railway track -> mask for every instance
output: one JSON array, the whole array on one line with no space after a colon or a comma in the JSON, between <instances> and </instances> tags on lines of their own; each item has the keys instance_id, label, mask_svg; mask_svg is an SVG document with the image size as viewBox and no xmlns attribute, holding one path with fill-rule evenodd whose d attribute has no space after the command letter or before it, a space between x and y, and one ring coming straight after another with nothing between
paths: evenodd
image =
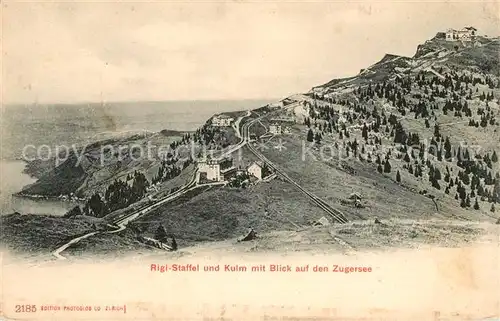
<instances>
[{"instance_id":1,"label":"railway track","mask_svg":"<svg viewBox=\"0 0 500 321\"><path fill-rule=\"evenodd\" d=\"M258 121L265 116L269 116L274 113L269 113L269 114L261 116L242 125L242 140L248 144L246 144L251 152L258 158L262 161L266 163L270 167L277 173L278 173L298 189L309 198L315 204L328 214L333 220L339 223L346 223L349 221L346 217L342 212L338 210L333 208L319 197L308 191L301 186L288 176L284 171L279 168L258 151L252 146L250 138L250 127L257 121ZM296 107L300 103L293 103L285 107L285 109L290 109Z\"/></svg>"},{"instance_id":2,"label":"railway track","mask_svg":"<svg viewBox=\"0 0 500 321\"><path fill-rule=\"evenodd\" d=\"M265 116L269 116L273 114L271 112L270 114L264 115L242 125L242 140L246 142L249 149L257 158L264 162L276 172L286 179L290 183L293 185L309 198L310 200L324 211L336 222L341 223L346 223L349 221L344 214L340 211L332 207L319 197L308 191L301 186L292 179L282 170L269 160L257 150L252 146L250 138L250 127L257 121L258 121ZM285 107L285 109L295 108L299 103L293 103Z\"/></svg>"},{"instance_id":3,"label":"railway track","mask_svg":"<svg viewBox=\"0 0 500 321\"><path fill-rule=\"evenodd\" d=\"M333 208L319 197L308 191L301 186L292 179L282 170L270 161L263 155L256 150L251 144L248 144L249 150L253 153L262 161L266 163L270 167L277 173L278 173L298 189L304 194L311 199L311 201L327 213L332 219L338 223L346 223L349 221L342 212L338 210Z\"/></svg>"}]
</instances>

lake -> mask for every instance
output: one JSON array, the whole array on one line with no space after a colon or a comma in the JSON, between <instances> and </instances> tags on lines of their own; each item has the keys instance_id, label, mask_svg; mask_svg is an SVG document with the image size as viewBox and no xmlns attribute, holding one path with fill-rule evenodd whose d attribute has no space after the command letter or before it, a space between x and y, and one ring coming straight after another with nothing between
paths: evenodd
<instances>
[{"instance_id":1,"label":"lake","mask_svg":"<svg viewBox=\"0 0 500 321\"><path fill-rule=\"evenodd\" d=\"M20 105L3 106L1 130L0 171L1 175L0 192L0 214L7 214L16 211L22 213L61 215L76 204L70 202L54 200L41 200L13 197L12 194L20 191L24 186L35 181L27 175L22 173L24 166L22 159L23 148L30 145L38 147L44 145L53 147L60 145L84 144L98 140L113 133L141 131L158 131L165 129L184 131L193 131L206 122L212 115L223 112L238 111L258 108L275 100L270 100L208 101L129 102L122 103L90 104Z\"/></svg>"}]
</instances>

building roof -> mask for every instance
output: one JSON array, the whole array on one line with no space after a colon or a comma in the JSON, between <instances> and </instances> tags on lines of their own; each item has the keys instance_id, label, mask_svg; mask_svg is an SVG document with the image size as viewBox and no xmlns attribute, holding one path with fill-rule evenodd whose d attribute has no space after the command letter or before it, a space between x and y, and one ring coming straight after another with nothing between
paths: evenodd
<instances>
[{"instance_id":1,"label":"building roof","mask_svg":"<svg viewBox=\"0 0 500 321\"><path fill-rule=\"evenodd\" d=\"M234 119L234 118L228 115L222 114L218 114L220 115L215 115L214 118L221 119Z\"/></svg>"},{"instance_id":2,"label":"building roof","mask_svg":"<svg viewBox=\"0 0 500 321\"><path fill-rule=\"evenodd\" d=\"M256 165L262 168L264 165L262 161L253 161L255 162L251 162L253 163L249 165L248 168L254 165Z\"/></svg>"},{"instance_id":3,"label":"building roof","mask_svg":"<svg viewBox=\"0 0 500 321\"><path fill-rule=\"evenodd\" d=\"M362 198L358 193L354 192L355 193L351 193L349 197L349 199L360 199Z\"/></svg>"},{"instance_id":4,"label":"building roof","mask_svg":"<svg viewBox=\"0 0 500 321\"><path fill-rule=\"evenodd\" d=\"M233 166L232 167L228 167L230 168L220 170L221 174L224 174L228 172L235 171L237 170L237 168Z\"/></svg>"},{"instance_id":5,"label":"building roof","mask_svg":"<svg viewBox=\"0 0 500 321\"><path fill-rule=\"evenodd\" d=\"M318 220L316 221L314 225L319 225L326 226L330 225L330 223L328 219L324 216L323 216Z\"/></svg>"},{"instance_id":6,"label":"building roof","mask_svg":"<svg viewBox=\"0 0 500 321\"><path fill-rule=\"evenodd\" d=\"M472 30L477 31L477 29L476 28L471 26L466 26L468 27L464 27L463 29L468 30Z\"/></svg>"}]
</instances>

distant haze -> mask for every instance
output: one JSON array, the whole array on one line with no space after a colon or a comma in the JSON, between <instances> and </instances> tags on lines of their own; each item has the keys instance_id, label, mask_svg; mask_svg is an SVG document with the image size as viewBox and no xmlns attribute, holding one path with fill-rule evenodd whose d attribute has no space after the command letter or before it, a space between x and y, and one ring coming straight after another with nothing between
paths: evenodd
<instances>
[{"instance_id":1,"label":"distant haze","mask_svg":"<svg viewBox=\"0 0 500 321\"><path fill-rule=\"evenodd\" d=\"M325 2L209 2L176 3L158 2L50 2L17 2L3 1L3 56L2 91L4 103L38 103L95 101L229 99L251 99L267 97L282 97L297 92L302 92L332 79L351 75L382 58L385 53L413 56L417 45L434 36L437 31L473 25L483 34L499 35L498 3L474 2L461 3L451 2L357 2L353 3Z\"/></svg>"}]
</instances>

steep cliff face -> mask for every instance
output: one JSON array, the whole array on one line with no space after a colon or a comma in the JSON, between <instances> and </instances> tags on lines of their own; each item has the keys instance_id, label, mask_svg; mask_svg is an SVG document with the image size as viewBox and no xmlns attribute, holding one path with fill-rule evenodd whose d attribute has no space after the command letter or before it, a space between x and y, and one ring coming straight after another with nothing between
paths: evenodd
<instances>
[{"instance_id":1,"label":"steep cliff face","mask_svg":"<svg viewBox=\"0 0 500 321\"><path fill-rule=\"evenodd\" d=\"M415 59L422 58L432 54L438 54L439 52L448 51L452 52L466 47L466 45L462 42L457 41L455 42L446 41L446 40L438 38L435 38L428 40L424 43L417 46L416 54L412 57Z\"/></svg>"},{"instance_id":2,"label":"steep cliff face","mask_svg":"<svg viewBox=\"0 0 500 321\"><path fill-rule=\"evenodd\" d=\"M114 180L123 179L136 170L145 172L148 179L157 173L161 161L158 155L158 150L150 147L149 152L152 156L148 156L148 146L154 146L166 148L177 136L166 136L160 133L152 136L134 136L116 139L109 139L92 143L75 151L70 151L67 160L52 158L45 161L37 160L27 164L27 171L38 178L36 182L24 188L19 194L30 196L36 195L50 197L67 196L73 194L81 198L85 198L96 192L103 192Z\"/></svg>"},{"instance_id":3,"label":"steep cliff face","mask_svg":"<svg viewBox=\"0 0 500 321\"><path fill-rule=\"evenodd\" d=\"M71 154L67 160L52 170L48 171L41 175L37 182L26 187L22 190L20 194L35 195L40 195L52 197L56 197L62 194L67 195L74 192L79 188L86 178L86 174L81 165L78 164L78 159L75 154Z\"/></svg>"}]
</instances>

